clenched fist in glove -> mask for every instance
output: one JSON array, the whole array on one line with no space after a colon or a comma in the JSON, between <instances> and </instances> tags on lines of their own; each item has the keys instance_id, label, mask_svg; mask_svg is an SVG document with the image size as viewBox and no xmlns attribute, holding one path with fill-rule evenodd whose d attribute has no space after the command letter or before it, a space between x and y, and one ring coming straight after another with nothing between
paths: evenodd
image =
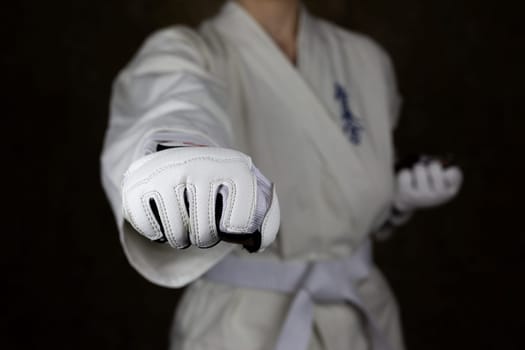
<instances>
[{"instance_id":1,"label":"clenched fist in glove","mask_svg":"<svg viewBox=\"0 0 525 350\"><path fill-rule=\"evenodd\" d=\"M243 244L250 252L261 251L274 241L279 227L280 213L278 200L274 187L259 171L252 163L251 158L240 152L228 149L213 147L183 147L164 150L139 159L130 166L123 179L122 188L124 218L141 234L151 240L167 243L173 247L182 249L192 245L202 248L212 247L221 240Z\"/></svg>"},{"instance_id":2,"label":"clenched fist in glove","mask_svg":"<svg viewBox=\"0 0 525 350\"><path fill-rule=\"evenodd\" d=\"M433 207L446 203L454 197L459 191L462 181L462 171L456 166L446 166L438 159L426 157L422 157L411 167L401 169L397 174L397 186L394 201L394 206L396 210L404 213L408 213L418 209Z\"/></svg>"},{"instance_id":3,"label":"clenched fist in glove","mask_svg":"<svg viewBox=\"0 0 525 350\"><path fill-rule=\"evenodd\" d=\"M462 173L458 166L448 166L447 162L439 159L423 156L409 156L396 164L396 186L392 208L389 217L375 234L376 238L380 240L384 240L390 237L394 228L402 225L408 221L415 210L434 207L445 203L452 199L459 191L462 183Z\"/></svg>"}]
</instances>

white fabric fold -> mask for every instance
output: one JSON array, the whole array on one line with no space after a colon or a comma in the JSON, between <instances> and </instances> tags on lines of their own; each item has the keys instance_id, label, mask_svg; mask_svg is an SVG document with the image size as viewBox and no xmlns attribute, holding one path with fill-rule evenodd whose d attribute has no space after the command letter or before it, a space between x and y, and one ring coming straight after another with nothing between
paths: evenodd
<instances>
[{"instance_id":1,"label":"white fabric fold","mask_svg":"<svg viewBox=\"0 0 525 350\"><path fill-rule=\"evenodd\" d=\"M311 335L313 322L313 307L315 303L349 303L362 314L369 333L370 340L373 350L386 350L390 348L381 332L377 322L359 294L357 287L358 282L369 277L371 269L371 243L368 239L355 253L352 257L340 260L315 262L285 262L274 260L253 258L249 259L229 255L205 274L204 278L217 283L223 283L238 287L269 290L289 294L295 294L276 344L274 350L307 350Z\"/></svg>"}]
</instances>

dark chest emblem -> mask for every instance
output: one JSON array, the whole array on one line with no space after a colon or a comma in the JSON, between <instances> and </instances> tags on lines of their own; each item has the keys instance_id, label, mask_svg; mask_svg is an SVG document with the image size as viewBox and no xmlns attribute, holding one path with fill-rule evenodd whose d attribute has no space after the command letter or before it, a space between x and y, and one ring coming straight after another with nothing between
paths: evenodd
<instances>
[{"instance_id":1,"label":"dark chest emblem","mask_svg":"<svg viewBox=\"0 0 525 350\"><path fill-rule=\"evenodd\" d=\"M362 140L362 135L364 128L359 118L355 115L353 113L350 107L350 103L348 94L344 87L338 83L335 83L335 99L339 102L340 106L340 110L343 130L351 142L355 145L359 145Z\"/></svg>"}]
</instances>

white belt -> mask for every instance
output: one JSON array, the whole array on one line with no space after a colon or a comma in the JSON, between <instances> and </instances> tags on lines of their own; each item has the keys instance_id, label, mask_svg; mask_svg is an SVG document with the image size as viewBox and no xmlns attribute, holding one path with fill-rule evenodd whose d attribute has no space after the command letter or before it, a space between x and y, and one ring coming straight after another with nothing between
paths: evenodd
<instances>
[{"instance_id":1,"label":"white belt","mask_svg":"<svg viewBox=\"0 0 525 350\"><path fill-rule=\"evenodd\" d=\"M363 314L373 350L386 350L390 349L379 329L376 322L359 295L356 286L357 281L365 279L369 276L371 267L371 242L367 241L352 257L340 260L315 262L284 262L275 260L251 258L242 258L231 255L225 258L205 275L206 279L214 282L227 284L239 287L269 290L289 294L295 295L276 343L275 350L307 350L312 330L314 307L314 303L350 303Z\"/></svg>"}]
</instances>

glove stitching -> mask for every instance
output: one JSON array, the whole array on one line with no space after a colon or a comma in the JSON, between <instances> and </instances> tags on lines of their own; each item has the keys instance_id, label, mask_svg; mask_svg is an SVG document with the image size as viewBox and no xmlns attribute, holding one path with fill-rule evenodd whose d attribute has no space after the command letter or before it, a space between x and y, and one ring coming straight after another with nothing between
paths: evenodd
<instances>
[{"instance_id":1,"label":"glove stitching","mask_svg":"<svg viewBox=\"0 0 525 350\"><path fill-rule=\"evenodd\" d=\"M149 205L146 205L146 197L151 198L152 194L153 195L153 197L155 192L146 192L141 198L141 203L144 211L149 222L152 227L154 232L154 236L152 237L147 236L149 235L145 235L147 239L153 240L158 239L162 237L162 234L160 230L160 227L158 227L158 223L156 221L152 216L150 212Z\"/></svg>"},{"instance_id":2,"label":"glove stitching","mask_svg":"<svg viewBox=\"0 0 525 350\"><path fill-rule=\"evenodd\" d=\"M251 170L244 157L219 158L211 156L201 156L185 160L184 162L171 163L157 169L145 178L126 189L126 191L130 191L140 186L149 182L155 176L169 169L187 164L194 161L205 160L213 161L222 163L231 162L239 162L246 167L251 174ZM230 179L221 179L221 181L225 181L229 183L232 191L233 197L231 198L232 204L226 212L226 217L227 227L232 230L237 230L244 231L249 227L254 215L256 207L256 180L252 173L251 187L252 191L252 203L246 224L244 225L231 225L231 217L233 212L233 208L236 204L237 191L235 182ZM144 204L144 199L141 200L149 222L153 227L155 231L159 231L151 215ZM125 206L134 227L138 232L147 237L147 235L136 225L136 221L130 211L127 205ZM195 236L199 245L204 242L201 242L200 233L197 218L194 218L193 225L196 231ZM196 191L193 184L190 189L193 195L193 205L196 206L197 202L195 193ZM178 192L176 197L179 207L179 211L182 212L180 196ZM184 224L190 226L186 217L185 212L182 216ZM217 234L213 227L211 231L212 237L217 238ZM180 249L181 245L174 239L176 247ZM163 214L167 217L165 206L163 204ZM170 226L170 232L173 232ZM159 232L156 232L158 237Z\"/></svg>"},{"instance_id":3,"label":"glove stitching","mask_svg":"<svg viewBox=\"0 0 525 350\"><path fill-rule=\"evenodd\" d=\"M158 191L152 191L148 193L157 201L157 207L161 216L161 221L162 221L166 222L167 218L165 215L165 205L162 197ZM157 221L150 213L150 217L152 218L159 237L157 238L162 238L162 232L160 229L159 223ZM165 227L163 228L166 230L169 228ZM148 208L150 208L149 206L148 204ZM166 226L168 225L164 225L162 226Z\"/></svg>"},{"instance_id":4,"label":"glove stitching","mask_svg":"<svg viewBox=\"0 0 525 350\"><path fill-rule=\"evenodd\" d=\"M255 175L252 171L251 167L250 165L249 170L251 177L252 199L252 203L248 219L246 223L246 228L248 228L253 220L253 218L255 214L257 202L257 180Z\"/></svg>"},{"instance_id":5,"label":"glove stitching","mask_svg":"<svg viewBox=\"0 0 525 350\"><path fill-rule=\"evenodd\" d=\"M198 223L197 213L198 211L196 195L196 189L194 185L192 184L188 184L186 188L191 192L192 202L192 208L190 211L190 215L194 230L191 230L191 225L190 228L190 234L194 233L193 234L193 235L196 241L198 247L201 247L200 234Z\"/></svg>"},{"instance_id":6,"label":"glove stitching","mask_svg":"<svg viewBox=\"0 0 525 350\"><path fill-rule=\"evenodd\" d=\"M219 240L217 230L215 223L215 215L216 217L215 208L216 197L215 195L220 184L218 181L210 182L209 191L208 214L208 222L212 238L216 241Z\"/></svg>"},{"instance_id":7,"label":"glove stitching","mask_svg":"<svg viewBox=\"0 0 525 350\"><path fill-rule=\"evenodd\" d=\"M130 210L126 201L125 208L129 220L128 220L134 229L143 236L146 237L147 237L146 233L141 230L137 224L134 216Z\"/></svg>"},{"instance_id":8,"label":"glove stitching","mask_svg":"<svg viewBox=\"0 0 525 350\"><path fill-rule=\"evenodd\" d=\"M174 188L176 200L178 205L177 205L179 212L181 216L184 227L183 229L189 234L190 226L189 219L184 205L182 203L185 201L181 198L183 192L186 185L184 184L179 184ZM177 248L183 249L186 245L179 244L175 236L174 239L176 243Z\"/></svg>"},{"instance_id":9,"label":"glove stitching","mask_svg":"<svg viewBox=\"0 0 525 350\"><path fill-rule=\"evenodd\" d=\"M213 188L217 189L219 187L217 185L222 185L227 186L229 190L228 194L228 198L226 198L227 203L224 209L226 211L224 219L225 223L224 225L227 229L234 228L238 228L230 224L231 217L235 200L236 192L237 192L235 183L232 179L228 178L221 178L209 183L210 187L213 191ZM210 207L214 211L214 207L215 201L212 202L214 203L210 203ZM210 218L210 225L214 225L214 218ZM229 206L228 203L231 199L233 205ZM218 239L218 235L216 238Z\"/></svg>"},{"instance_id":10,"label":"glove stitching","mask_svg":"<svg viewBox=\"0 0 525 350\"><path fill-rule=\"evenodd\" d=\"M255 212L256 202L256 181L255 176L251 173L251 169L247 164L243 163L246 166L252 177L251 185L252 193L252 197L251 195L252 202L250 210L247 221L244 225L237 226L231 224L231 217L235 203L237 190L235 181L228 179L224 179L231 184L233 195L231 196L232 204L227 212L227 224L224 225L230 230L234 230L237 231L244 232L248 229L253 218Z\"/></svg>"},{"instance_id":11,"label":"glove stitching","mask_svg":"<svg viewBox=\"0 0 525 350\"><path fill-rule=\"evenodd\" d=\"M168 242L172 248L174 244L176 248L180 248L172 239L174 235L172 229L171 222L168 215L163 197L161 196L159 192L155 191L155 197L156 195L158 202L159 200L159 205L161 209L162 218L166 224L164 227L167 240L168 238Z\"/></svg>"},{"instance_id":12,"label":"glove stitching","mask_svg":"<svg viewBox=\"0 0 525 350\"><path fill-rule=\"evenodd\" d=\"M236 190L236 186L235 182L230 179L225 179L226 184L225 184L229 189L229 191L226 206L226 214L225 221L224 225L227 230L229 230L235 226L231 226L231 218L233 210L235 204ZM231 204L230 206L228 202L232 203Z\"/></svg>"},{"instance_id":13,"label":"glove stitching","mask_svg":"<svg viewBox=\"0 0 525 350\"><path fill-rule=\"evenodd\" d=\"M222 163L229 162L234 162L239 161L243 164L249 168L244 159L239 157L223 158L219 158L208 156L200 156L202 157L197 157L186 160L183 162L174 163L170 163L160 168L156 169L145 178L134 184L126 189L127 191L131 191L135 188L141 185L148 183L152 178L165 171L172 168L188 164L188 163L201 160L206 160L218 162Z\"/></svg>"}]
</instances>

